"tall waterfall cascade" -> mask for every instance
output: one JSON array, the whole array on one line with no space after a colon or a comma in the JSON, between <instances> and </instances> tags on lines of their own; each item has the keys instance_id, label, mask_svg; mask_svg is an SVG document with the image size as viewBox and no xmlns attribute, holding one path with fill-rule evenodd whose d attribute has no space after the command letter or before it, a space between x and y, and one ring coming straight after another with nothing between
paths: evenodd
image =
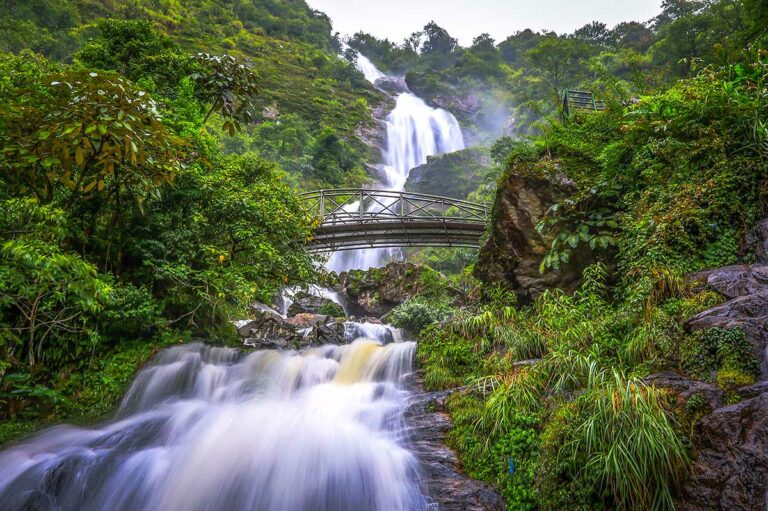
<instances>
[{"instance_id":1,"label":"tall waterfall cascade","mask_svg":"<svg viewBox=\"0 0 768 511\"><path fill-rule=\"evenodd\" d=\"M395 98L395 107L386 118L386 141L382 153L384 176L383 183L385 190L402 191L411 169L425 163L430 156L458 151L465 147L461 129L456 119L451 113L444 110L430 107L420 98L410 92L402 92ZM400 257L400 250L378 248L333 253L327 264L329 270L340 272L352 269L364 269L381 266ZM372 83L387 76L363 55L358 55L356 65L359 71ZM355 203L348 206L350 211L356 210L360 205Z\"/></svg>"}]
</instances>

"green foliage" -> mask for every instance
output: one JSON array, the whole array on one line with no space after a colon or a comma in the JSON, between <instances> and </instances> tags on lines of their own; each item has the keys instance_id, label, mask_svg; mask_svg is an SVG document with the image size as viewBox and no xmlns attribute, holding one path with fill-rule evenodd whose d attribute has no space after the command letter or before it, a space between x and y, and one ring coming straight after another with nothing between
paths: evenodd
<instances>
[{"instance_id":1,"label":"green foliage","mask_svg":"<svg viewBox=\"0 0 768 511\"><path fill-rule=\"evenodd\" d=\"M160 92L169 94L183 77L192 73L192 63L186 53L167 35L161 31L159 27L149 20L126 20L109 18L97 21L99 36L88 41L74 58L83 66L92 69L117 71L121 75L135 82L151 80Z\"/></svg>"},{"instance_id":2,"label":"green foliage","mask_svg":"<svg viewBox=\"0 0 768 511\"><path fill-rule=\"evenodd\" d=\"M204 129L205 113L214 108L226 122L242 119L243 105L252 98L252 76L227 76L221 88L215 78L217 60L195 64L154 23L116 20L99 23L100 33L78 56L77 66L58 65L27 53L0 57L2 97L0 101L0 203L0 370L3 418L19 424L79 413L69 408L72 396L95 392L93 400L110 407L135 367L130 362L140 355L132 350L113 368L126 370L115 382L92 379L77 381L75 375L123 349L124 342L152 343L176 327L205 336L233 334L229 320L254 300L267 300L280 286L309 280L315 268L303 245L310 236L310 217L284 181L285 171L252 153L225 157L216 138ZM84 64L117 70L122 76L110 71L83 69ZM124 75L148 87L137 86Z\"/></svg>"},{"instance_id":3,"label":"green foliage","mask_svg":"<svg viewBox=\"0 0 768 511\"><path fill-rule=\"evenodd\" d=\"M744 227L753 224L760 207L761 181L766 178L764 161L768 112L765 100L768 67L762 59L752 63L717 69L708 68L692 79L680 81L666 92L643 98L636 106L581 116L566 123L553 122L547 126L541 143L546 143L548 154L538 162L508 161L508 171L526 174L545 172L553 179L565 175L577 186L574 193L551 207L540 224L540 231L551 240L550 251L543 261L542 271L569 260L573 253L591 251L600 258L617 260L622 278L636 280L647 273L668 272L680 274L733 263Z\"/></svg>"},{"instance_id":4,"label":"green foliage","mask_svg":"<svg viewBox=\"0 0 768 511\"><path fill-rule=\"evenodd\" d=\"M19 51L29 48L66 63L74 57L77 66L95 70L114 70L166 104L178 102L182 83L194 77L196 102L204 103L203 115L221 118L210 129L223 141L228 152L254 151L280 164L293 175L293 181L306 187L357 186L369 180L363 164L370 156L370 149L362 143L357 130L372 123L371 109L381 97L349 63L336 57L340 47L337 37L331 35L330 21L324 14L309 8L303 0L258 2L213 0L194 3L166 2L159 4L153 0L95 4L89 0L58 0L54 2L15 2L10 12L0 16L0 29L6 50ZM326 168L314 173L310 161L325 129L331 129L340 140L346 154L344 164L330 172L336 181L330 183L319 176ZM293 146L297 154L283 155L281 147L287 134L282 128L284 116L287 120L298 117L308 138ZM65 23L53 23L48 20L67 17L65 11L76 14ZM272 130L262 129L263 124L272 125Z\"/></svg>"},{"instance_id":5,"label":"green foliage","mask_svg":"<svg viewBox=\"0 0 768 511\"><path fill-rule=\"evenodd\" d=\"M345 317L344 309L340 304L333 302L327 302L318 309L319 314L323 314L337 318L341 317Z\"/></svg>"},{"instance_id":6,"label":"green foliage","mask_svg":"<svg viewBox=\"0 0 768 511\"><path fill-rule=\"evenodd\" d=\"M537 509L536 489L532 486L535 476L539 442L537 431L538 417L522 413L516 414L513 420L513 426L501 435L495 435L478 428L478 421L482 420L484 408L482 400L470 393L459 392L451 395L447 401L447 407L455 425L448 435L448 444L459 452L462 468L472 477L490 482L499 488L508 509L531 510ZM510 462L514 467L514 474L510 474Z\"/></svg>"},{"instance_id":7,"label":"green foliage","mask_svg":"<svg viewBox=\"0 0 768 511\"><path fill-rule=\"evenodd\" d=\"M645 374L654 368L679 364L677 347L684 334L681 321L713 303L708 294L692 295L660 278L652 287L654 300L649 312L631 302L612 302L605 267L597 264L584 271L582 287L572 296L556 291L543 293L531 306L516 308L512 296L500 286L490 286L476 312L462 311L444 324L428 327L420 336L417 356L425 371L425 383L429 389L472 384L470 389L480 397L471 417L472 428L461 428L463 409L455 408L457 447L464 463L480 459L476 474L485 480L499 485L507 498L521 506L568 507L579 509L623 508L628 509L666 509L688 466L688 456L663 393L626 374ZM530 417L531 435L513 458L524 460L528 476L504 480L509 440L520 438L520 414Z\"/></svg>"},{"instance_id":8,"label":"green foliage","mask_svg":"<svg viewBox=\"0 0 768 511\"><path fill-rule=\"evenodd\" d=\"M715 327L706 330L698 336L691 336L682 349L682 367L689 374L697 379L710 380L714 378L726 389L731 389L737 382L743 386L754 382L760 371L759 364L743 329L739 328L732 329Z\"/></svg>"},{"instance_id":9,"label":"green foliage","mask_svg":"<svg viewBox=\"0 0 768 511\"><path fill-rule=\"evenodd\" d=\"M3 120L0 133L0 165L5 171L9 184L22 193L32 194L45 203L51 202L58 191L67 190L71 200L115 201L119 210L121 200L132 197L139 201L143 200L142 192L148 192L171 180L180 167L180 142L161 122L156 103L144 92L118 76L82 71L68 71L48 76L29 87L20 87L0 105Z\"/></svg>"},{"instance_id":10,"label":"green foliage","mask_svg":"<svg viewBox=\"0 0 768 511\"><path fill-rule=\"evenodd\" d=\"M451 314L452 308L447 305L435 302L423 297L410 298L393 310L389 318L391 324L399 328L403 328L417 336L423 329L432 324L444 320Z\"/></svg>"},{"instance_id":11,"label":"green foliage","mask_svg":"<svg viewBox=\"0 0 768 511\"><path fill-rule=\"evenodd\" d=\"M77 255L62 250L60 244L66 232L62 211L47 207L40 207L31 199L20 200L12 199L0 203L0 302L0 323L6 333L0 340L4 360L13 366L23 359L31 368L46 359L54 364L63 360L73 360L88 352L98 340L93 316L102 310L111 292L107 279L97 273L97 269Z\"/></svg>"},{"instance_id":12,"label":"green foliage","mask_svg":"<svg viewBox=\"0 0 768 511\"><path fill-rule=\"evenodd\" d=\"M675 430L675 422L663 405L663 395L652 387L614 373L613 377L581 394L572 405L568 405L567 420L554 422L546 433L543 450L556 458L554 467L541 484L544 505L556 507L572 503L572 496L548 492L557 487L559 478L574 482L576 488L581 488L580 500L584 503L613 501L618 509L674 509L673 494L685 477L689 463L687 451ZM589 495L583 492L589 488Z\"/></svg>"},{"instance_id":13,"label":"green foliage","mask_svg":"<svg viewBox=\"0 0 768 511\"><path fill-rule=\"evenodd\" d=\"M231 136L242 129L241 122L248 124L253 116L253 110L252 97L257 94L256 73L248 66L240 62L235 58L229 55L216 56L205 53L199 53L192 58L203 71L192 74L191 78L195 84L196 94L202 103L210 106L203 120L204 124L215 111L225 120L221 128Z\"/></svg>"}]
</instances>

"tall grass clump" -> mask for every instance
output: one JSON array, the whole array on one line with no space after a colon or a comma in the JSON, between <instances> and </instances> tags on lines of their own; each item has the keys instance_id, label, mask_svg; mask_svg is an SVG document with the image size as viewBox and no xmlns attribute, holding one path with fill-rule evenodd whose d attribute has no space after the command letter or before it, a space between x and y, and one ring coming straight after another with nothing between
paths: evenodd
<instances>
[{"instance_id":1,"label":"tall grass clump","mask_svg":"<svg viewBox=\"0 0 768 511\"><path fill-rule=\"evenodd\" d=\"M559 459L585 461L578 472L572 475L576 482L589 481L602 493L601 497L611 498L619 509L636 509L661 510L674 508L673 494L686 475L690 462L686 448L675 430L675 419L664 409L662 392L635 379L628 379L615 371L612 379L581 394L574 402L575 412L559 439L562 443L557 454Z\"/></svg>"}]
</instances>

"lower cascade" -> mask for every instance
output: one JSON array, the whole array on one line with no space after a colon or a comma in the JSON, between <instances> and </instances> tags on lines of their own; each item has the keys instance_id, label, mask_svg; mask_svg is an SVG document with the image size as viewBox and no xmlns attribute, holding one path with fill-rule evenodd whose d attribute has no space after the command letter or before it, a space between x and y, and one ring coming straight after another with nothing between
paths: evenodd
<instances>
[{"instance_id":1,"label":"lower cascade","mask_svg":"<svg viewBox=\"0 0 768 511\"><path fill-rule=\"evenodd\" d=\"M245 352L230 348L212 347L199 343L175 346L160 353L152 364L139 373L125 397L115 420L94 429L65 426L55 427L22 444L0 453L0 500L5 511L30 509L93 510L213 510L314 511L419 510L431 508L420 481L418 460L408 448L409 440L404 415L411 394L407 387L412 371L415 342L386 342L394 338L387 328L349 327L348 335L366 334L347 345L328 345L290 352L267 350Z\"/></svg>"}]
</instances>

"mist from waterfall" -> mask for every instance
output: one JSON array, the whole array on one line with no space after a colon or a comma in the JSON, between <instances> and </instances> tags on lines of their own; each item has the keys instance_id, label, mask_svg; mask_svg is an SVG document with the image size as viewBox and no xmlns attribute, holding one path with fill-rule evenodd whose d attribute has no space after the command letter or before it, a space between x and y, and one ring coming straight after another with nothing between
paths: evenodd
<instances>
[{"instance_id":1,"label":"mist from waterfall","mask_svg":"<svg viewBox=\"0 0 768 511\"><path fill-rule=\"evenodd\" d=\"M403 415L409 394L406 389L415 347L414 342L388 342L397 336L385 325L349 324L348 336L365 335L346 346L327 345L298 352L256 351L248 354L234 349L192 344L169 348L138 374L122 404L116 420L98 428L55 427L27 442L0 453L0 507L6 511L33 509L136 511L145 510L194 511L416 511L430 508L420 485L418 461L407 447L407 432Z\"/></svg>"},{"instance_id":2,"label":"mist from waterfall","mask_svg":"<svg viewBox=\"0 0 768 511\"><path fill-rule=\"evenodd\" d=\"M461 129L455 117L449 112L431 107L411 92L403 92L397 96L395 107L386 119L386 142L382 151L383 171L383 187L388 190L402 191L411 169L425 163L430 156L458 151L465 147ZM365 269L382 266L390 261L399 259L401 255L400 249L388 249L363 249L333 253L326 266L329 270L340 272L352 269ZM386 76L373 65L366 57L358 54L356 65L359 71L372 83ZM360 204L354 203L348 206L350 211L356 210Z\"/></svg>"}]
</instances>

